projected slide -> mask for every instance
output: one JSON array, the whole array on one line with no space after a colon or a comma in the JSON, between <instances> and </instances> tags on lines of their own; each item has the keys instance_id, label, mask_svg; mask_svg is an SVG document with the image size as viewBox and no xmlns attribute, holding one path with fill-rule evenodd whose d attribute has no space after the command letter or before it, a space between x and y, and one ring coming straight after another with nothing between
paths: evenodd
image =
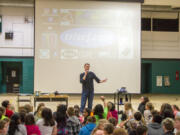
<instances>
[{"instance_id":1,"label":"projected slide","mask_svg":"<svg viewBox=\"0 0 180 135\"><path fill-rule=\"evenodd\" d=\"M35 36L35 90L46 92L53 92L57 90L62 93L81 93L81 85L79 81L79 76L82 71L83 73L83 66L87 61L91 66L91 71L95 72L100 79L108 78L107 83L95 85L95 93L112 93L117 89L124 86L129 92L136 93L140 93L140 3L105 2L91 1L67 1L59 0L60 1L53 0L49 1L47 0L36 0L36 18L35 29L36 27Z\"/></svg>"}]
</instances>

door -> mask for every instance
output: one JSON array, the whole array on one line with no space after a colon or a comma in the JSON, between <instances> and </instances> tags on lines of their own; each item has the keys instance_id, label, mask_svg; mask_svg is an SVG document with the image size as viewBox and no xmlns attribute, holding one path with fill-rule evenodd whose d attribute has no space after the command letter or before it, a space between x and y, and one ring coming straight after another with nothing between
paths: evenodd
<instances>
[{"instance_id":1,"label":"door","mask_svg":"<svg viewBox=\"0 0 180 135\"><path fill-rule=\"evenodd\" d=\"M7 67L6 74L6 85L7 93L18 93L19 92L20 82L20 69L18 68Z\"/></svg>"},{"instance_id":2,"label":"door","mask_svg":"<svg viewBox=\"0 0 180 135\"><path fill-rule=\"evenodd\" d=\"M152 74L152 70L151 72L152 68L152 64L148 63L142 63L141 70L141 93L150 93L151 92L152 80L152 76L151 78Z\"/></svg>"}]
</instances>

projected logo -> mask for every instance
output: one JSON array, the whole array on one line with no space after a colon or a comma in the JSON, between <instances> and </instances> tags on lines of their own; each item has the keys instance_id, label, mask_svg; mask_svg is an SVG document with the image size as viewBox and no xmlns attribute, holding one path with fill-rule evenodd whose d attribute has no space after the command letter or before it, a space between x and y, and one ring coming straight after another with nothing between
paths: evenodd
<instances>
[{"instance_id":1,"label":"projected logo","mask_svg":"<svg viewBox=\"0 0 180 135\"><path fill-rule=\"evenodd\" d=\"M63 59L77 59L78 57L78 50L74 49L63 49L61 50L61 54L60 58Z\"/></svg>"},{"instance_id":2,"label":"projected logo","mask_svg":"<svg viewBox=\"0 0 180 135\"><path fill-rule=\"evenodd\" d=\"M52 10L53 15L57 15L58 13L58 9L54 8Z\"/></svg>"},{"instance_id":3,"label":"projected logo","mask_svg":"<svg viewBox=\"0 0 180 135\"><path fill-rule=\"evenodd\" d=\"M50 9L48 8L44 8L43 14L46 15L50 13Z\"/></svg>"},{"instance_id":4,"label":"projected logo","mask_svg":"<svg viewBox=\"0 0 180 135\"><path fill-rule=\"evenodd\" d=\"M116 36L115 35L112 31L103 29L101 28L75 28L63 32L60 36L60 40L64 43L68 45L79 47L86 48L96 48L100 47L109 46L113 44L116 40Z\"/></svg>"},{"instance_id":5,"label":"projected logo","mask_svg":"<svg viewBox=\"0 0 180 135\"><path fill-rule=\"evenodd\" d=\"M72 11L71 11L67 9L61 9L60 12L60 16L61 20L60 21L60 25L69 25L73 23L74 21L73 15Z\"/></svg>"},{"instance_id":6,"label":"projected logo","mask_svg":"<svg viewBox=\"0 0 180 135\"><path fill-rule=\"evenodd\" d=\"M42 59L49 59L50 57L50 51L47 49L40 49L39 52L39 58Z\"/></svg>"},{"instance_id":7,"label":"projected logo","mask_svg":"<svg viewBox=\"0 0 180 135\"><path fill-rule=\"evenodd\" d=\"M44 48L51 48L56 49L57 45L57 41L58 35L56 33L52 33L48 32L50 33L42 33L41 38L41 43L42 41L41 47Z\"/></svg>"}]
</instances>

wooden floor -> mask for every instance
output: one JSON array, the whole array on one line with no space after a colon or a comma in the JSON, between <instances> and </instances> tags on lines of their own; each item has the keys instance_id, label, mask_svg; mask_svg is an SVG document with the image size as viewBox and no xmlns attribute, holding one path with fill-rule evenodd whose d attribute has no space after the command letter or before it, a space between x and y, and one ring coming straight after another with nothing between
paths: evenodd
<instances>
[{"instance_id":1,"label":"wooden floor","mask_svg":"<svg viewBox=\"0 0 180 135\"><path fill-rule=\"evenodd\" d=\"M177 105L180 107L180 95L176 94L177 95L169 94L146 94L146 96L148 96L151 102L154 104L155 108L159 110L162 103L176 104ZM17 100L17 95L7 94L1 94L0 97L0 102L2 102L4 100L10 100L11 104L14 105L14 106L17 112L17 105L18 107ZM80 103L81 95L69 95L69 106L80 105ZM132 95L132 104L134 109L137 110L138 105L140 101L141 94L136 94L138 95ZM55 111L57 106L60 103L58 102L54 102L48 103L50 102L46 103L45 103L47 107L49 107L54 111ZM101 103L103 103L102 102L99 97L102 95L95 95L93 105L95 105ZM111 101L114 102L113 97L113 95L103 95L106 97L107 101ZM28 97L30 98L31 98L31 105L34 105L34 102L33 97ZM20 107L21 106L27 103L20 103ZM26 99L27 97L23 97L25 96L21 97ZM123 105L122 108L123 110Z\"/></svg>"}]
</instances>

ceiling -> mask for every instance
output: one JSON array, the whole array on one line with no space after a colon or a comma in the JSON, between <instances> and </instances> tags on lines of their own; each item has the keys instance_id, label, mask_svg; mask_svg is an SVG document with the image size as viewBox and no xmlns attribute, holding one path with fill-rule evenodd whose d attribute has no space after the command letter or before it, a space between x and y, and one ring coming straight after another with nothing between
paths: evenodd
<instances>
[{"instance_id":1,"label":"ceiling","mask_svg":"<svg viewBox=\"0 0 180 135\"><path fill-rule=\"evenodd\" d=\"M180 0L144 0L144 3L142 5L142 9L145 10L158 10L156 9L160 10L158 9L163 10L161 9L162 7L164 11L164 9L167 10L171 9L175 10L173 9L177 10L176 9L180 10ZM27 7L34 7L34 1L36 0L0 0L0 6L19 6L24 7L22 6Z\"/></svg>"},{"instance_id":2,"label":"ceiling","mask_svg":"<svg viewBox=\"0 0 180 135\"><path fill-rule=\"evenodd\" d=\"M179 8L180 6L180 0L144 0L144 1L143 5L154 6L170 6L172 8Z\"/></svg>"},{"instance_id":3,"label":"ceiling","mask_svg":"<svg viewBox=\"0 0 180 135\"><path fill-rule=\"evenodd\" d=\"M144 5L179 5L180 4L180 0L144 0ZM0 3L34 3L35 0L0 0Z\"/></svg>"},{"instance_id":4,"label":"ceiling","mask_svg":"<svg viewBox=\"0 0 180 135\"><path fill-rule=\"evenodd\" d=\"M20 3L23 4L21 3L26 4L33 4L34 2L34 0L0 0L0 3Z\"/></svg>"}]
</instances>

